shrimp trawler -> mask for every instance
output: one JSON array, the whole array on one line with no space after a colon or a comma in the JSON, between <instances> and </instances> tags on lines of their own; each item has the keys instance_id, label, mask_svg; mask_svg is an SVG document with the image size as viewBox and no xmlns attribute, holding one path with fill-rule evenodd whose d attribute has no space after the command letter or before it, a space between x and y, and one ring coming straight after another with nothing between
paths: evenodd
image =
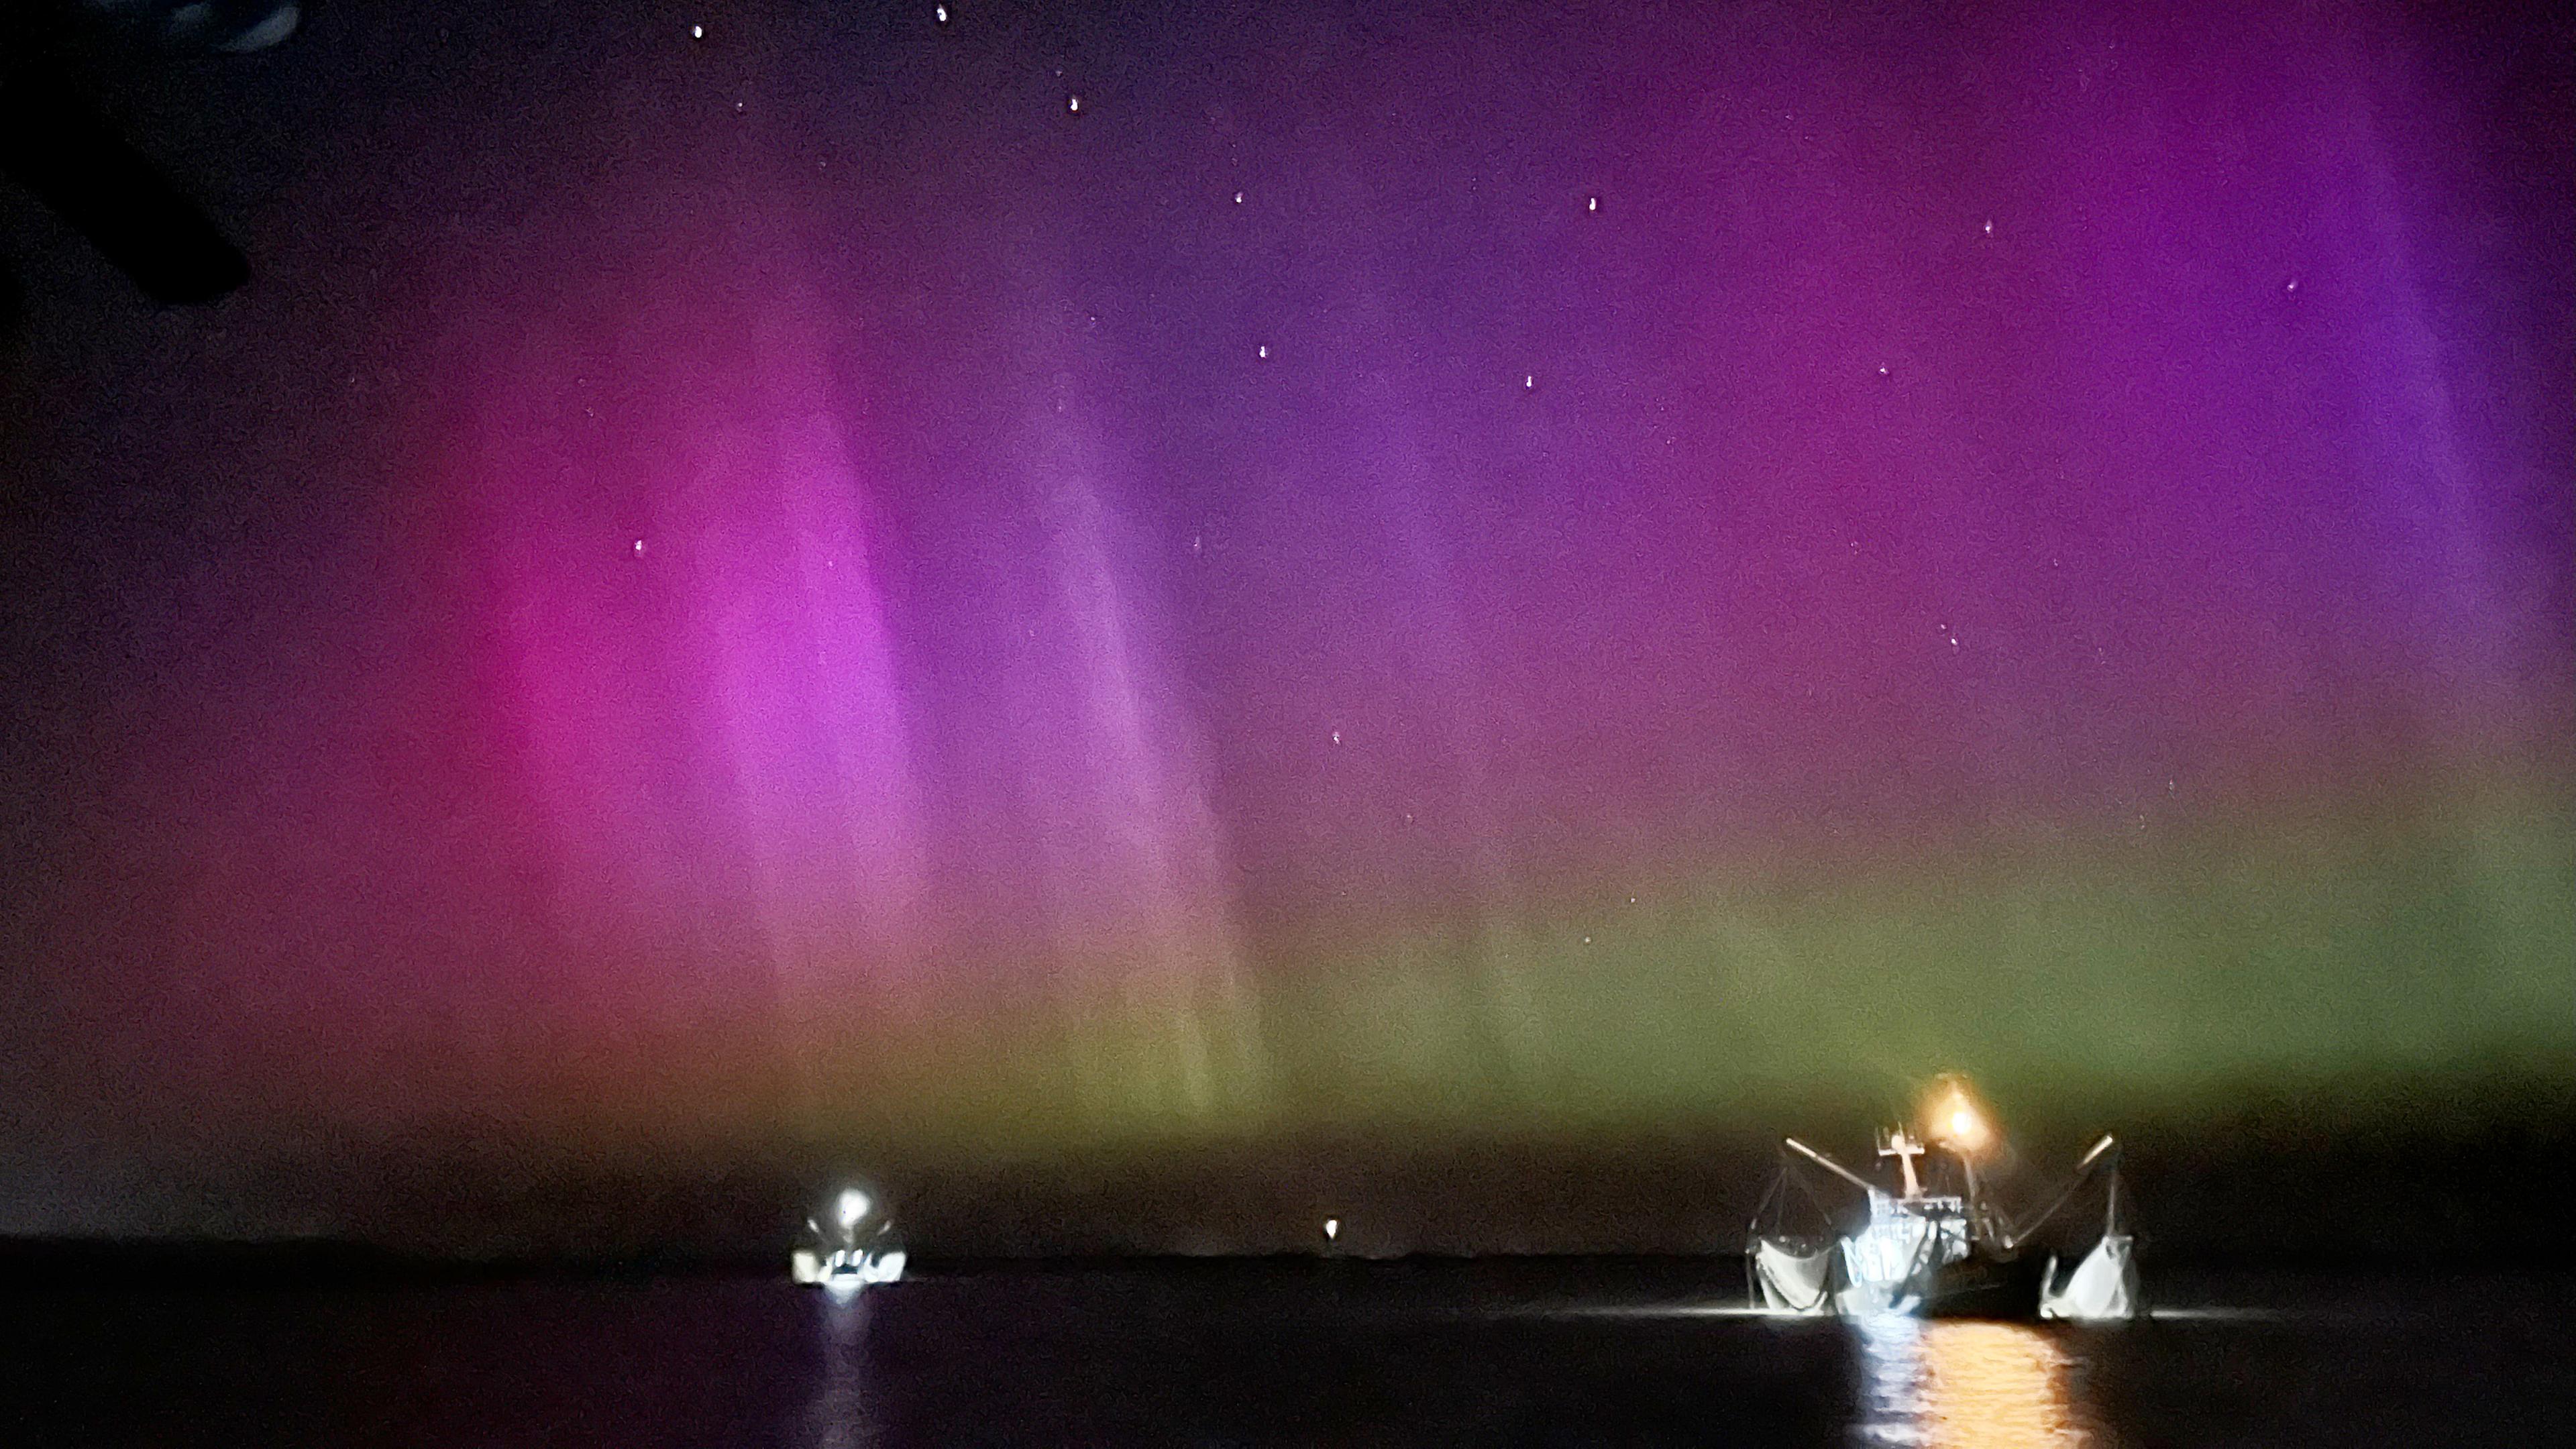
<instances>
[{"instance_id":1,"label":"shrimp trawler","mask_svg":"<svg viewBox=\"0 0 2576 1449\"><path fill-rule=\"evenodd\" d=\"M825 1221L811 1218L806 1221L806 1241L791 1254L791 1273L795 1282L844 1292L901 1279L907 1257L879 1200L864 1189L853 1187L840 1191Z\"/></svg>"},{"instance_id":2,"label":"shrimp trawler","mask_svg":"<svg viewBox=\"0 0 2576 1449\"><path fill-rule=\"evenodd\" d=\"M1962 1079L1952 1074L1935 1081L1919 1135L1902 1126L1880 1132L1876 1155L1894 1166L1894 1182L1881 1183L1792 1138L1783 1139L1781 1171L1752 1219L1746 1251L1754 1303L1778 1314L1864 1316L1887 1314L2086 1320L2123 1320L2137 1315L2140 1296L2131 1238L2119 1228L2118 1143L2107 1134L2094 1144L2045 1208L2018 1222L1997 1203L1979 1168L1994 1161L2002 1143ZM2096 1179L2105 1190L2100 1234L2061 1279L2059 1251L2038 1256L2039 1246L2077 1241L2057 1215ZM1814 1172L1832 1185L1820 1195Z\"/></svg>"}]
</instances>

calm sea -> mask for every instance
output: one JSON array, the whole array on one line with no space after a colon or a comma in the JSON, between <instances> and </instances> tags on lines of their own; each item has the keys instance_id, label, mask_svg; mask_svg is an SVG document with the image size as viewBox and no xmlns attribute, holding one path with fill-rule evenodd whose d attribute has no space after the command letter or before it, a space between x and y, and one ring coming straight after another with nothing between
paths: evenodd
<instances>
[{"instance_id":1,"label":"calm sea","mask_svg":"<svg viewBox=\"0 0 2576 1449\"><path fill-rule=\"evenodd\" d=\"M0 1292L0 1441L8 1444L577 1446L1010 1444L1363 1445L1411 1443L2097 1445L2566 1443L2576 1396L2566 1278L2317 1276L2163 1283L2156 1319L2117 1330L2081 1331L1966 1322L1854 1327L1745 1318L1731 1269L1559 1261L1548 1264L1132 1265L933 1273L845 1302L774 1279L724 1278L269 1289L160 1286Z\"/></svg>"}]
</instances>

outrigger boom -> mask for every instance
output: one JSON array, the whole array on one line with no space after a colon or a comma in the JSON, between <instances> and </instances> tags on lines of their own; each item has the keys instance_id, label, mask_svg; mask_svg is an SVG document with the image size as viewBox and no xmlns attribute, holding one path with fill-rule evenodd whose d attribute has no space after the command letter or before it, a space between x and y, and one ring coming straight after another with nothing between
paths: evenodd
<instances>
[{"instance_id":1,"label":"outrigger boom","mask_svg":"<svg viewBox=\"0 0 2576 1449\"><path fill-rule=\"evenodd\" d=\"M1844 1167L1825 1154L1793 1138L1783 1138L1784 1146L1867 1193L1881 1190L1858 1174Z\"/></svg>"},{"instance_id":2,"label":"outrigger boom","mask_svg":"<svg viewBox=\"0 0 2576 1449\"><path fill-rule=\"evenodd\" d=\"M2005 1232L2006 1246L2018 1248L2070 1201L2091 1174L2092 1170L2117 1149L2113 1135L2104 1134L2078 1162L2067 1184L2049 1204L2026 1225ZM2117 1182L2115 1177L2109 1186L2109 1202L2106 1212L2106 1232L2116 1232L2117 1212ZM2107 1159L2116 1165L2116 1155Z\"/></svg>"}]
</instances>

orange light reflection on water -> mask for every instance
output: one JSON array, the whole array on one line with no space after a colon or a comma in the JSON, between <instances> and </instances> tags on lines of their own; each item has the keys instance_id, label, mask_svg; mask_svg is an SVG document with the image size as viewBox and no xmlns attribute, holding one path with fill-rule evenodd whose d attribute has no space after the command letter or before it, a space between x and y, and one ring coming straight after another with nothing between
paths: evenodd
<instances>
[{"instance_id":1,"label":"orange light reflection on water","mask_svg":"<svg viewBox=\"0 0 2576 1449\"><path fill-rule=\"evenodd\" d=\"M1929 1443L1947 1449L2022 1449L2026 1446L2062 1446L2088 1443L2069 1396L2066 1353L2050 1337L2034 1329L2013 1324L1949 1321L1926 1324L1922 1340L1924 1363L1924 1421Z\"/></svg>"},{"instance_id":2,"label":"orange light reflection on water","mask_svg":"<svg viewBox=\"0 0 2576 1449\"><path fill-rule=\"evenodd\" d=\"M1935 1449L2061 1449L2093 1442L2071 1397L2068 1353L2045 1331L2013 1324L1892 1318L1859 1326L1867 1379L1862 1437L1869 1442L1931 1446Z\"/></svg>"}]
</instances>

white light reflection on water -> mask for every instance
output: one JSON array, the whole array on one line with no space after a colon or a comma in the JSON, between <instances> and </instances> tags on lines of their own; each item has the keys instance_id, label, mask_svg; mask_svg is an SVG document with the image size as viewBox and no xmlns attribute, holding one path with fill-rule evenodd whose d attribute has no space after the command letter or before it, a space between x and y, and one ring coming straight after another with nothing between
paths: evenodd
<instances>
[{"instance_id":1,"label":"white light reflection on water","mask_svg":"<svg viewBox=\"0 0 2576 1449\"><path fill-rule=\"evenodd\" d=\"M809 1449L857 1449L877 1443L877 1434L869 1418L863 1392L864 1367L863 1358L870 1294L812 1294L823 1363L821 1384L806 1408L797 1442Z\"/></svg>"},{"instance_id":2,"label":"white light reflection on water","mask_svg":"<svg viewBox=\"0 0 2576 1449\"><path fill-rule=\"evenodd\" d=\"M1855 1436L1865 1444L1918 1445L1933 1449L2056 1449L2092 1443L2073 1402L2068 1381L2069 1356L2054 1337L2037 1329L2005 1323L1933 1320L1891 1315L1852 1321L1863 1372L1861 1415Z\"/></svg>"},{"instance_id":3,"label":"white light reflection on water","mask_svg":"<svg viewBox=\"0 0 2576 1449\"><path fill-rule=\"evenodd\" d=\"M1885 1314L1851 1320L1862 1376L1857 1437L1867 1444L1917 1444L1929 1442L1922 1429L1924 1402L1923 1323L1909 1315Z\"/></svg>"}]
</instances>

